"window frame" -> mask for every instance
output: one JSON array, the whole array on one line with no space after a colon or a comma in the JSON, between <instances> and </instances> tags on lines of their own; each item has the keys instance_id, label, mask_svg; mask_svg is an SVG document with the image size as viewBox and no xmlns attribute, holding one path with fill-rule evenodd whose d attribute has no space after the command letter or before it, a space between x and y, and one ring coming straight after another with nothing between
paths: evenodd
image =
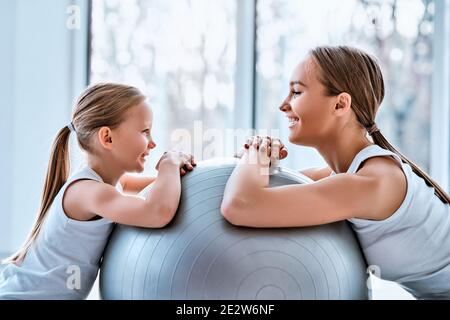
<instances>
[{"instance_id":1,"label":"window frame","mask_svg":"<svg viewBox=\"0 0 450 320\"><path fill-rule=\"evenodd\" d=\"M433 61L432 88L431 122L430 124L431 132L430 145L431 143L430 164L430 174L448 193L450 188L450 134L449 130L450 116L450 0L443 0L441 1L435 1L435 16L433 42Z\"/></svg>"},{"instance_id":2,"label":"window frame","mask_svg":"<svg viewBox=\"0 0 450 320\"><path fill-rule=\"evenodd\" d=\"M235 128L248 128L255 129L256 125L256 101L255 97L256 93L256 16L257 0L251 1L237 1L237 14L236 18L237 24L236 28L240 31L236 33L236 62L235 85L235 107L233 119ZM251 108L240 107L242 106L251 106Z\"/></svg>"}]
</instances>

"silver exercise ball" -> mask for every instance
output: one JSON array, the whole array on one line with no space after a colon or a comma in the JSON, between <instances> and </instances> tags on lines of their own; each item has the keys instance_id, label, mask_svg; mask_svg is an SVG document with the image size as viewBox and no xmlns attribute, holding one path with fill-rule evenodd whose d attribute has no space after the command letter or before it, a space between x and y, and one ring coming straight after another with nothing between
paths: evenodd
<instances>
[{"instance_id":1,"label":"silver exercise ball","mask_svg":"<svg viewBox=\"0 0 450 320\"><path fill-rule=\"evenodd\" d=\"M233 160L204 161L182 179L182 196L176 216L168 226L162 229L150 229L118 225L113 232L103 258L100 274L100 294L103 299L258 299L270 300L281 299L364 299L368 298L366 263L354 234L346 221L316 227L298 228L262 229L236 227L225 221L220 212L220 207L225 185L236 164ZM307 177L283 168L279 168L270 178L270 187L311 182ZM144 196L150 189L150 185L140 193Z\"/></svg>"}]
</instances>

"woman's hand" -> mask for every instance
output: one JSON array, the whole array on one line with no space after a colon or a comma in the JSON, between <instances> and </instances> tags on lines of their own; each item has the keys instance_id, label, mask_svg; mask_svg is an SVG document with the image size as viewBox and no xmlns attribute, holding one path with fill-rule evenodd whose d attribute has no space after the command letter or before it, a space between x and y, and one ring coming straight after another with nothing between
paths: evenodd
<instances>
[{"instance_id":1,"label":"woman's hand","mask_svg":"<svg viewBox=\"0 0 450 320\"><path fill-rule=\"evenodd\" d=\"M266 157L270 158L270 165L274 164L280 160L285 159L289 153L280 139L276 138L257 136L252 136L247 139L240 152L234 155L237 158L241 158L246 152L250 151L251 147L258 151L259 159L258 163L262 163L267 162L267 159L263 159Z\"/></svg>"},{"instance_id":2,"label":"woman's hand","mask_svg":"<svg viewBox=\"0 0 450 320\"><path fill-rule=\"evenodd\" d=\"M194 158L192 155L177 151L169 151L164 153L158 162L155 167L158 171L161 166L166 165L170 165L179 167L180 172L180 176L184 176L188 172L193 170L196 165Z\"/></svg>"}]
</instances>

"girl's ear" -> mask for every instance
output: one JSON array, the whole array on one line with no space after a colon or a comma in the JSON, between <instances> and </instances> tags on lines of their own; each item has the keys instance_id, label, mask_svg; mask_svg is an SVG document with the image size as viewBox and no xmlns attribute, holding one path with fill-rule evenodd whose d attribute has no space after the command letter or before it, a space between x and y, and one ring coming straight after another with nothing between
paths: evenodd
<instances>
[{"instance_id":1,"label":"girl's ear","mask_svg":"<svg viewBox=\"0 0 450 320\"><path fill-rule=\"evenodd\" d=\"M101 145L106 149L111 150L112 148L112 140L111 129L108 127L101 127L98 131L98 138Z\"/></svg>"},{"instance_id":2,"label":"girl's ear","mask_svg":"<svg viewBox=\"0 0 450 320\"><path fill-rule=\"evenodd\" d=\"M344 92L341 92L337 97L335 106L334 111L335 111L337 115L341 115L346 114L350 109L351 111L351 97L348 93Z\"/></svg>"}]
</instances>

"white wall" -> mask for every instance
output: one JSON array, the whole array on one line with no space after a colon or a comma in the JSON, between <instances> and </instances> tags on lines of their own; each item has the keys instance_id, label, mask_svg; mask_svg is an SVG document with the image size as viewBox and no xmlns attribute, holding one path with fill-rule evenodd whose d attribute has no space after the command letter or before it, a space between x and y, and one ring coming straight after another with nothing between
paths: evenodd
<instances>
[{"instance_id":1,"label":"white wall","mask_svg":"<svg viewBox=\"0 0 450 320\"><path fill-rule=\"evenodd\" d=\"M9 213L12 201L11 202L12 195L10 182L11 178L12 160L11 156L12 152L12 145L8 142L12 141L12 127L11 118L13 99L13 93L12 95L14 77L13 76L13 69L14 55L12 50L5 49L14 47L14 40L15 36L13 27L14 21L13 17L15 14L15 1L0 0L0 39L1 43L0 58L0 151L0 166L1 170L0 191L0 252L5 251L10 247L10 225L11 221Z\"/></svg>"},{"instance_id":2,"label":"white wall","mask_svg":"<svg viewBox=\"0 0 450 320\"><path fill-rule=\"evenodd\" d=\"M24 240L32 225L39 206L50 148L57 131L69 121L73 99L85 84L86 74L86 45L83 41L86 37L87 23L80 23L81 29L70 29L65 25L70 16L67 12L68 6L75 2L81 10L80 19L86 19L87 0L73 1L35 0L0 0L0 38L2 42L0 53L0 104L0 165L2 169L0 191L0 252L10 252L18 248Z\"/></svg>"}]
</instances>

